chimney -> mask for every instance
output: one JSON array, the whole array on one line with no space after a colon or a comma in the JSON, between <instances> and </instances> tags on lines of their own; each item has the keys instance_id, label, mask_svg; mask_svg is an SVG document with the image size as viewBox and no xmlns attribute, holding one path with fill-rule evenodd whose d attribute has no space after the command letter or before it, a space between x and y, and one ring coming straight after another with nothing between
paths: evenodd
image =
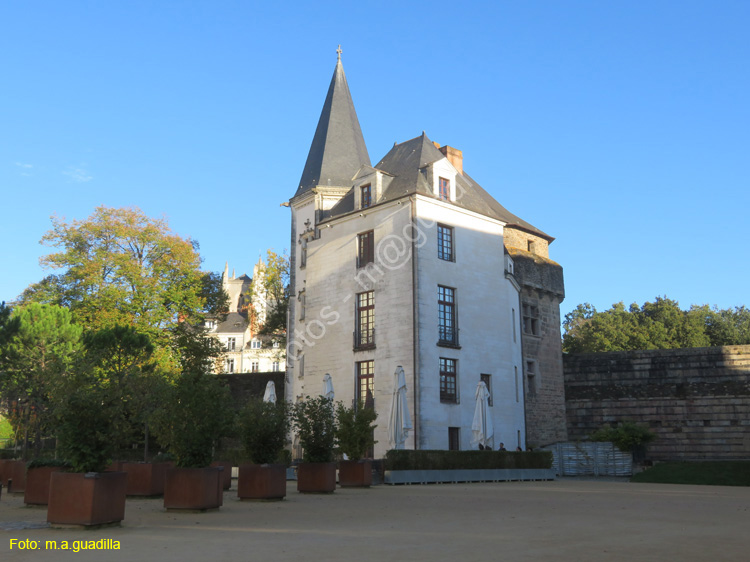
<instances>
[{"instance_id":1,"label":"chimney","mask_svg":"<svg viewBox=\"0 0 750 562\"><path fill-rule=\"evenodd\" d=\"M449 161L457 170L459 174L463 175L463 160L462 151L446 145L438 148L440 151Z\"/></svg>"}]
</instances>

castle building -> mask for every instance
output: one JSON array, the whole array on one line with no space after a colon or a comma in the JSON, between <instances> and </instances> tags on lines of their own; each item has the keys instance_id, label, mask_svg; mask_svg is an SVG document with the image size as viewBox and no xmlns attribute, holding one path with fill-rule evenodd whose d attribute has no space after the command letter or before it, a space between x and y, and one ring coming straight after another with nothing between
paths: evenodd
<instances>
[{"instance_id":1,"label":"castle building","mask_svg":"<svg viewBox=\"0 0 750 562\"><path fill-rule=\"evenodd\" d=\"M331 374L336 400L347 405L369 403L378 411L375 456L382 456L389 447L387 432L396 369L401 366L405 373L413 428L405 447L419 449L470 449L477 384L483 380L489 389L495 448L502 442L509 450L547 444L566 439L559 305L564 297L562 268L547 256L552 237L506 210L464 171L462 151L432 142L425 133L394 146L382 159L372 166L339 56L298 188L288 204L292 212L290 264L292 295L289 311L286 394L291 402L321 393L324 375Z\"/></svg>"},{"instance_id":2,"label":"castle building","mask_svg":"<svg viewBox=\"0 0 750 562\"><path fill-rule=\"evenodd\" d=\"M258 334L259 330L264 324L269 304L267 300L263 284L265 265L260 258L254 269L252 278L244 274L238 277L233 272L230 277L227 263L222 276L222 286L229 297L229 312L220 318L209 318L204 322L209 335L218 339L226 351L214 369L216 373L282 372L286 369L285 351L280 341L272 336Z\"/></svg>"}]
</instances>

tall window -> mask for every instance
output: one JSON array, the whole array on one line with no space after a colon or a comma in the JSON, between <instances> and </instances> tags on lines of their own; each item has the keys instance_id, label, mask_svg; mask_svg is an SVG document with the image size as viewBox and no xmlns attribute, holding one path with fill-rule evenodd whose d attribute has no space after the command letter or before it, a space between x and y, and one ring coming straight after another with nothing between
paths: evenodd
<instances>
[{"instance_id":1,"label":"tall window","mask_svg":"<svg viewBox=\"0 0 750 562\"><path fill-rule=\"evenodd\" d=\"M356 295L356 320L355 343L355 348L360 348L371 347L375 345L374 316L374 291L368 291Z\"/></svg>"},{"instance_id":2,"label":"tall window","mask_svg":"<svg viewBox=\"0 0 750 562\"><path fill-rule=\"evenodd\" d=\"M367 231L369 232L362 233L358 235L358 248L357 267L363 267L374 261L374 231Z\"/></svg>"},{"instance_id":3,"label":"tall window","mask_svg":"<svg viewBox=\"0 0 750 562\"><path fill-rule=\"evenodd\" d=\"M274 361L272 364L272 371L274 372L278 372L279 370L280 365L278 361Z\"/></svg>"},{"instance_id":4,"label":"tall window","mask_svg":"<svg viewBox=\"0 0 750 562\"><path fill-rule=\"evenodd\" d=\"M485 384L489 393L488 402L489 406L493 406L493 395L492 391L491 378L492 378L490 374L480 374L480 378Z\"/></svg>"},{"instance_id":5,"label":"tall window","mask_svg":"<svg viewBox=\"0 0 750 562\"><path fill-rule=\"evenodd\" d=\"M450 180L440 177L439 180L439 197L441 200L450 201Z\"/></svg>"},{"instance_id":6,"label":"tall window","mask_svg":"<svg viewBox=\"0 0 750 562\"><path fill-rule=\"evenodd\" d=\"M447 226L438 224L438 257L443 260L450 261L455 261L454 252L454 245L453 238L454 228Z\"/></svg>"},{"instance_id":7,"label":"tall window","mask_svg":"<svg viewBox=\"0 0 750 562\"><path fill-rule=\"evenodd\" d=\"M358 389L357 393L358 399L358 406L374 408L374 360L356 362L357 381Z\"/></svg>"},{"instance_id":8,"label":"tall window","mask_svg":"<svg viewBox=\"0 0 750 562\"><path fill-rule=\"evenodd\" d=\"M226 360L225 372L229 373L234 373L234 367L235 363L234 359L231 358Z\"/></svg>"},{"instance_id":9,"label":"tall window","mask_svg":"<svg viewBox=\"0 0 750 562\"><path fill-rule=\"evenodd\" d=\"M255 373L259 372L259 362L255 361L254 360L251 364L251 372Z\"/></svg>"},{"instance_id":10,"label":"tall window","mask_svg":"<svg viewBox=\"0 0 750 562\"><path fill-rule=\"evenodd\" d=\"M439 339L439 344L458 345L458 335L456 314L455 289L438 285L438 305Z\"/></svg>"},{"instance_id":11,"label":"tall window","mask_svg":"<svg viewBox=\"0 0 750 562\"><path fill-rule=\"evenodd\" d=\"M440 370L440 402L458 403L457 386L457 360L446 358L439 358Z\"/></svg>"},{"instance_id":12,"label":"tall window","mask_svg":"<svg viewBox=\"0 0 750 562\"><path fill-rule=\"evenodd\" d=\"M539 321L539 307L528 304L522 304L522 311L523 333L529 335L540 336Z\"/></svg>"},{"instance_id":13,"label":"tall window","mask_svg":"<svg viewBox=\"0 0 750 562\"><path fill-rule=\"evenodd\" d=\"M366 208L370 207L372 203L371 192L371 185L365 185L360 188L361 190L360 197L361 195L361 208Z\"/></svg>"},{"instance_id":14,"label":"tall window","mask_svg":"<svg viewBox=\"0 0 750 562\"><path fill-rule=\"evenodd\" d=\"M449 443L448 450L460 450L460 427L448 427L448 437Z\"/></svg>"},{"instance_id":15,"label":"tall window","mask_svg":"<svg viewBox=\"0 0 750 562\"><path fill-rule=\"evenodd\" d=\"M532 360L526 362L527 387L528 395L531 398L536 397L537 391L537 369L536 362Z\"/></svg>"},{"instance_id":16,"label":"tall window","mask_svg":"<svg viewBox=\"0 0 750 562\"><path fill-rule=\"evenodd\" d=\"M236 338L230 336L227 340L227 351L235 351L236 347Z\"/></svg>"}]
</instances>

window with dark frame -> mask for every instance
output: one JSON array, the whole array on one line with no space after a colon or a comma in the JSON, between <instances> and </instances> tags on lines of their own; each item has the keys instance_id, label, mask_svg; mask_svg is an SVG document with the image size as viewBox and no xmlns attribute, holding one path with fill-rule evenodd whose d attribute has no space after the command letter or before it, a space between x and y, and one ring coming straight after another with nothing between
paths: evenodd
<instances>
[{"instance_id":1,"label":"window with dark frame","mask_svg":"<svg viewBox=\"0 0 750 562\"><path fill-rule=\"evenodd\" d=\"M357 403L358 407L374 408L374 360L356 362L357 386Z\"/></svg>"},{"instance_id":2,"label":"window with dark frame","mask_svg":"<svg viewBox=\"0 0 750 562\"><path fill-rule=\"evenodd\" d=\"M454 252L454 231L453 227L438 224L438 255L439 259L447 261L455 261Z\"/></svg>"},{"instance_id":3,"label":"window with dark frame","mask_svg":"<svg viewBox=\"0 0 750 562\"><path fill-rule=\"evenodd\" d=\"M456 451L460 450L460 427L448 427L448 437L449 441L448 450Z\"/></svg>"},{"instance_id":4,"label":"window with dark frame","mask_svg":"<svg viewBox=\"0 0 750 562\"><path fill-rule=\"evenodd\" d=\"M537 391L537 382L536 361L531 360L526 362L527 387L529 399L530 398L536 397Z\"/></svg>"},{"instance_id":5,"label":"window with dark frame","mask_svg":"<svg viewBox=\"0 0 750 562\"><path fill-rule=\"evenodd\" d=\"M440 401L447 403L458 403L457 388L457 360L448 358L439 358L440 372Z\"/></svg>"},{"instance_id":6,"label":"window with dark frame","mask_svg":"<svg viewBox=\"0 0 750 562\"><path fill-rule=\"evenodd\" d=\"M522 304L522 317L523 333L529 335L540 336L539 321L539 307L528 304Z\"/></svg>"},{"instance_id":7,"label":"window with dark frame","mask_svg":"<svg viewBox=\"0 0 750 562\"><path fill-rule=\"evenodd\" d=\"M456 314L455 289L438 285L438 312L439 344L450 345L458 345L458 335Z\"/></svg>"},{"instance_id":8,"label":"window with dark frame","mask_svg":"<svg viewBox=\"0 0 750 562\"><path fill-rule=\"evenodd\" d=\"M493 406L493 395L492 391L491 378L492 378L491 374L480 374L480 378L485 384L489 393L488 402L489 406Z\"/></svg>"},{"instance_id":9,"label":"window with dark frame","mask_svg":"<svg viewBox=\"0 0 750 562\"><path fill-rule=\"evenodd\" d=\"M356 315L355 348L369 348L374 347L375 343L374 318L374 291L368 291L356 295Z\"/></svg>"},{"instance_id":10,"label":"window with dark frame","mask_svg":"<svg viewBox=\"0 0 750 562\"><path fill-rule=\"evenodd\" d=\"M259 362L255 361L251 363L251 372L255 373L259 372Z\"/></svg>"},{"instance_id":11,"label":"window with dark frame","mask_svg":"<svg viewBox=\"0 0 750 562\"><path fill-rule=\"evenodd\" d=\"M439 180L439 197L441 200L448 201L450 200L450 180L440 177Z\"/></svg>"},{"instance_id":12,"label":"window with dark frame","mask_svg":"<svg viewBox=\"0 0 750 562\"><path fill-rule=\"evenodd\" d=\"M362 209L370 207L372 203L371 190L371 185L367 185L361 186L361 190L360 194L361 198L361 207Z\"/></svg>"},{"instance_id":13,"label":"window with dark frame","mask_svg":"<svg viewBox=\"0 0 750 562\"><path fill-rule=\"evenodd\" d=\"M235 351L236 349L236 338L232 337L231 337L227 339L227 351Z\"/></svg>"},{"instance_id":14,"label":"window with dark frame","mask_svg":"<svg viewBox=\"0 0 750 562\"><path fill-rule=\"evenodd\" d=\"M234 373L235 360L233 359L227 359L226 362L226 372L229 373Z\"/></svg>"},{"instance_id":15,"label":"window with dark frame","mask_svg":"<svg viewBox=\"0 0 750 562\"><path fill-rule=\"evenodd\" d=\"M374 261L374 231L370 231L359 234L357 238L358 242L357 268L361 268Z\"/></svg>"}]
</instances>

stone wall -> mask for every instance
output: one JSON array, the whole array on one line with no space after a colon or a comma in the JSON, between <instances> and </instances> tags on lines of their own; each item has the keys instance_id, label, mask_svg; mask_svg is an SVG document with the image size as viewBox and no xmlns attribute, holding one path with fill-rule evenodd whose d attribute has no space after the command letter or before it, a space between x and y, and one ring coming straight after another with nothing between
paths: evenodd
<instances>
[{"instance_id":1,"label":"stone wall","mask_svg":"<svg viewBox=\"0 0 750 562\"><path fill-rule=\"evenodd\" d=\"M711 460L750 459L750 346L725 347L564 355L565 390L569 439L583 440L603 424L628 420L645 424L657 433L657 438L649 447L649 457L658 460L677 460L700 459Z\"/></svg>"}]
</instances>

